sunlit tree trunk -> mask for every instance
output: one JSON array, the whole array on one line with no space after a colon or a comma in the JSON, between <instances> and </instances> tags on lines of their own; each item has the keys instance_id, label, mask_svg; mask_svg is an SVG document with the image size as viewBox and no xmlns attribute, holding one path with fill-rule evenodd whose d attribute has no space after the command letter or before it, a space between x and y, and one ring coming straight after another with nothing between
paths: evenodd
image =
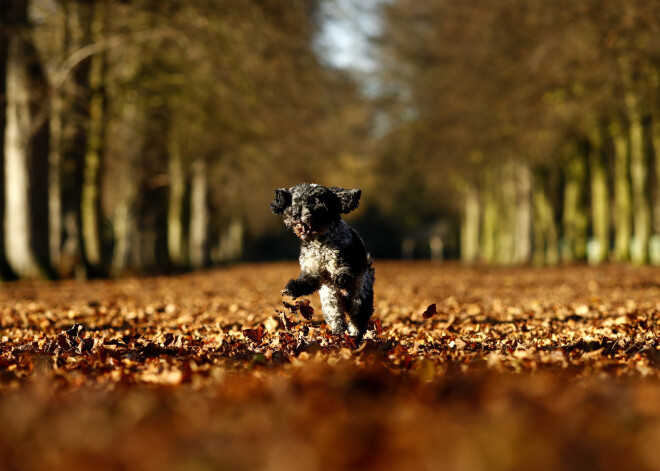
<instances>
[{"instance_id":1,"label":"sunlit tree trunk","mask_svg":"<svg viewBox=\"0 0 660 471\"><path fill-rule=\"evenodd\" d=\"M610 244L610 203L607 176L607 171L605 166L603 149L602 134L600 129L595 128L590 138L589 163L590 172L591 210L591 214L593 234L593 238L597 245L597 253L590 255L590 263L600 263L608 259Z\"/></svg>"},{"instance_id":2,"label":"sunlit tree trunk","mask_svg":"<svg viewBox=\"0 0 660 471\"><path fill-rule=\"evenodd\" d=\"M207 166L204 158L198 158L192 163L191 174L190 220L189 238L190 244L189 253L191 266L194 268L201 268L206 265L208 258L208 224L209 226L208 195Z\"/></svg>"},{"instance_id":3,"label":"sunlit tree trunk","mask_svg":"<svg viewBox=\"0 0 660 471\"><path fill-rule=\"evenodd\" d=\"M632 227L631 223L632 219L631 213L632 209L630 188L629 171L629 164L628 141L619 122L613 122L610 126L610 131L614 146L614 191L615 203L614 226L615 230L614 251L615 260L622 261L630 259L630 247L632 232Z\"/></svg>"},{"instance_id":4,"label":"sunlit tree trunk","mask_svg":"<svg viewBox=\"0 0 660 471\"><path fill-rule=\"evenodd\" d=\"M500 264L508 265L514 262L517 207L516 209L517 197L516 166L513 162L508 161L499 168L496 174L498 178L491 182L493 191L495 191L497 196L497 218L496 247L495 260Z\"/></svg>"},{"instance_id":5,"label":"sunlit tree trunk","mask_svg":"<svg viewBox=\"0 0 660 471\"><path fill-rule=\"evenodd\" d=\"M481 192L483 209L482 214L480 253L481 260L486 263L494 263L496 255L496 239L498 224L498 212L496 196L493 186L493 178L492 169L487 169L485 173L483 191Z\"/></svg>"},{"instance_id":6,"label":"sunlit tree trunk","mask_svg":"<svg viewBox=\"0 0 660 471\"><path fill-rule=\"evenodd\" d=\"M63 84L64 90L62 112L64 119L63 138L60 161L61 207L63 224L60 272L65 276L87 276L88 268L83 240L82 219L82 196L85 166L85 158L88 142L88 127L90 115L90 98L89 79L91 60L88 58L77 63ZM68 48L66 54L71 55L91 42L91 26L93 19L94 2L87 2L80 0L72 0L63 3L66 10L66 29Z\"/></svg>"},{"instance_id":7,"label":"sunlit tree trunk","mask_svg":"<svg viewBox=\"0 0 660 471\"><path fill-rule=\"evenodd\" d=\"M533 222L532 187L532 176L528 165L522 162L516 162L515 167L516 196L515 229L515 244L514 263L520 264L527 263L531 260L532 252L532 230Z\"/></svg>"},{"instance_id":8,"label":"sunlit tree trunk","mask_svg":"<svg viewBox=\"0 0 660 471\"><path fill-rule=\"evenodd\" d=\"M4 152L6 117L6 101L4 98L6 95L6 72L8 37L9 31L0 31L0 98L0 129L0 222L4 221L5 213L5 185ZM4 280L15 278L15 274L11 270L6 259L5 252L5 242L4 227L0 223L0 278ZM0 2L0 23L7 24L9 9L9 2Z\"/></svg>"},{"instance_id":9,"label":"sunlit tree trunk","mask_svg":"<svg viewBox=\"0 0 660 471\"><path fill-rule=\"evenodd\" d=\"M102 52L91 58L89 77L90 96L89 107L89 120L87 130L87 147L85 152L82 191L81 196L81 220L84 251L87 267L90 275L97 276L104 274L104 263L102 249L101 227L102 223L101 189L106 122L106 98L105 94L106 54ZM106 18L106 13L103 2L99 2L92 14L92 32L91 36L93 41L100 41L104 35Z\"/></svg>"},{"instance_id":10,"label":"sunlit tree trunk","mask_svg":"<svg viewBox=\"0 0 660 471\"><path fill-rule=\"evenodd\" d=\"M134 93L126 99L120 118L129 153L122 156L121 164L123 171L119 180L113 183L118 189L120 197L119 201L113 212L112 218L114 245L110 270L113 277L121 276L127 269L136 244L137 223L134 212L138 183L140 176L139 163L143 137L143 118L138 108L137 98Z\"/></svg>"},{"instance_id":11,"label":"sunlit tree trunk","mask_svg":"<svg viewBox=\"0 0 660 471\"><path fill-rule=\"evenodd\" d=\"M465 263L472 263L478 260L479 252L479 220L480 216L479 205L479 192L476 185L467 181L463 186L463 215L461 223L461 260Z\"/></svg>"},{"instance_id":12,"label":"sunlit tree trunk","mask_svg":"<svg viewBox=\"0 0 660 471\"><path fill-rule=\"evenodd\" d=\"M169 181L169 185L167 235L168 253L170 261L175 267L180 268L187 265L184 240L184 211L186 188L186 174L178 142L171 142L168 149L169 157L168 165Z\"/></svg>"},{"instance_id":13,"label":"sunlit tree trunk","mask_svg":"<svg viewBox=\"0 0 660 471\"><path fill-rule=\"evenodd\" d=\"M548 193L546 177L543 172L537 170L534 174L534 181L532 193L534 212L534 248L533 263L536 265L556 265L559 261L558 238L556 225L553 208Z\"/></svg>"},{"instance_id":14,"label":"sunlit tree trunk","mask_svg":"<svg viewBox=\"0 0 660 471\"><path fill-rule=\"evenodd\" d=\"M649 261L655 265L660 265L660 120L657 115L653 115L651 123L651 134L653 161L654 165L652 170L654 173L656 183L655 188L655 192L651 200L652 204L652 230L653 234L651 237L649 249ZM658 86L657 76L654 85Z\"/></svg>"},{"instance_id":15,"label":"sunlit tree trunk","mask_svg":"<svg viewBox=\"0 0 660 471\"><path fill-rule=\"evenodd\" d=\"M585 159L580 154L568 159L564 166L564 172L565 178L563 216L562 220L563 234L561 258L565 263L585 259L587 238L587 217L584 196L586 181L586 168Z\"/></svg>"},{"instance_id":16,"label":"sunlit tree trunk","mask_svg":"<svg viewBox=\"0 0 660 471\"><path fill-rule=\"evenodd\" d=\"M131 243L134 227L131 196L125 194L115 210L113 219L114 235L115 242L111 266L111 275L115 277L122 275L126 270L129 259L129 253L132 245Z\"/></svg>"},{"instance_id":17,"label":"sunlit tree trunk","mask_svg":"<svg viewBox=\"0 0 660 471\"><path fill-rule=\"evenodd\" d=\"M655 167L654 168L656 180L656 188L655 197L653 201L653 230L656 235L660 234L660 116L654 116L652 123L652 137Z\"/></svg>"},{"instance_id":18,"label":"sunlit tree trunk","mask_svg":"<svg viewBox=\"0 0 660 471\"><path fill-rule=\"evenodd\" d=\"M63 222L62 217L62 186L61 171L65 129L65 99L63 87L60 87L51 91L50 128L49 175L49 245L51 264L61 275L65 275L62 270L61 263ZM61 53L58 59L62 63L69 52L69 39L67 17L68 12L67 3L63 2L57 17L57 26L55 40Z\"/></svg>"},{"instance_id":19,"label":"sunlit tree trunk","mask_svg":"<svg viewBox=\"0 0 660 471\"><path fill-rule=\"evenodd\" d=\"M647 166L642 118L636 96L631 92L627 92L626 99L629 120L630 170L633 212L633 235L631 249L631 259L636 263L641 264L648 261L648 250L651 231L651 210L649 200L648 170Z\"/></svg>"},{"instance_id":20,"label":"sunlit tree trunk","mask_svg":"<svg viewBox=\"0 0 660 471\"><path fill-rule=\"evenodd\" d=\"M235 262L241 260L243 257L244 237L244 229L245 231L243 220L239 217L232 217L227 225L221 232L218 248L218 256L213 260L220 263Z\"/></svg>"},{"instance_id":21,"label":"sunlit tree trunk","mask_svg":"<svg viewBox=\"0 0 660 471\"><path fill-rule=\"evenodd\" d=\"M49 261L48 243L48 122L38 116L45 99L47 84L41 69L37 53L31 42L27 14L27 0L13 0L8 2L8 23L12 28L7 45L6 74L6 119L4 148L6 209L4 222L5 236L5 247L8 261L13 271L20 277L29 278L45 277L48 273ZM32 95L39 92L43 95L38 98Z\"/></svg>"}]
</instances>

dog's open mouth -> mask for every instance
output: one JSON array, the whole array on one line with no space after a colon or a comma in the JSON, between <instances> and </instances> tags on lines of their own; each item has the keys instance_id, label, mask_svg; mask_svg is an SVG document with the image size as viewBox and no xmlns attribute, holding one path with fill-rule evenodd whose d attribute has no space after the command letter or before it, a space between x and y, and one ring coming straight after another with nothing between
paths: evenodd
<instances>
[{"instance_id":1,"label":"dog's open mouth","mask_svg":"<svg viewBox=\"0 0 660 471\"><path fill-rule=\"evenodd\" d=\"M310 225L303 222L298 222L300 223L295 224L293 228L296 235L301 239L306 238L314 234Z\"/></svg>"}]
</instances>

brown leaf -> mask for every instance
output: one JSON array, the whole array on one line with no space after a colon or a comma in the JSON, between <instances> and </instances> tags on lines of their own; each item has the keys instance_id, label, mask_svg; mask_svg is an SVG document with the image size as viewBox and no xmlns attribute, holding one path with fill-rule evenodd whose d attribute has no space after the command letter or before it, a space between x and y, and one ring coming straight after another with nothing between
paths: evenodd
<instances>
[{"instance_id":1,"label":"brown leaf","mask_svg":"<svg viewBox=\"0 0 660 471\"><path fill-rule=\"evenodd\" d=\"M311 320L313 316L315 310L311 307L310 302L308 299L304 299L296 302L297 307L301 315L307 320Z\"/></svg>"},{"instance_id":2,"label":"brown leaf","mask_svg":"<svg viewBox=\"0 0 660 471\"><path fill-rule=\"evenodd\" d=\"M428 319L434 317L437 313L437 308L435 303L434 303L430 305L429 305L427 309L424 311L422 315L424 319Z\"/></svg>"},{"instance_id":3,"label":"brown leaf","mask_svg":"<svg viewBox=\"0 0 660 471\"><path fill-rule=\"evenodd\" d=\"M257 343L261 343L262 339L265 337L266 333L265 329L261 325L256 329L245 329L242 331L244 336L252 341Z\"/></svg>"},{"instance_id":4,"label":"brown leaf","mask_svg":"<svg viewBox=\"0 0 660 471\"><path fill-rule=\"evenodd\" d=\"M376 334L380 335L383 331L382 327L382 323L380 319L375 319L377 320L369 321L369 326Z\"/></svg>"},{"instance_id":5,"label":"brown leaf","mask_svg":"<svg viewBox=\"0 0 660 471\"><path fill-rule=\"evenodd\" d=\"M59 334L56 339L58 346L64 350L69 350L72 346L67 337L65 334Z\"/></svg>"},{"instance_id":6,"label":"brown leaf","mask_svg":"<svg viewBox=\"0 0 660 471\"><path fill-rule=\"evenodd\" d=\"M303 299L301 300L297 300L294 305L291 304L285 301L284 300L282 304L293 313L298 312L307 320L311 320L313 316L314 310L311 306L309 299Z\"/></svg>"}]
</instances>

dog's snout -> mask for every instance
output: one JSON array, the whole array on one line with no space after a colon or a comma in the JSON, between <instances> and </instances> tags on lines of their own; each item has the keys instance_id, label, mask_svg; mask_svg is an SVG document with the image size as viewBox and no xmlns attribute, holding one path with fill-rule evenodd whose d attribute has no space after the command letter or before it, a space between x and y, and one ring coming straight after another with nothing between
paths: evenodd
<instances>
[{"instance_id":1,"label":"dog's snout","mask_svg":"<svg viewBox=\"0 0 660 471\"><path fill-rule=\"evenodd\" d=\"M303 208L300 206L294 206L296 207L292 208L292 216L295 220L299 221L302 219L303 215Z\"/></svg>"}]
</instances>

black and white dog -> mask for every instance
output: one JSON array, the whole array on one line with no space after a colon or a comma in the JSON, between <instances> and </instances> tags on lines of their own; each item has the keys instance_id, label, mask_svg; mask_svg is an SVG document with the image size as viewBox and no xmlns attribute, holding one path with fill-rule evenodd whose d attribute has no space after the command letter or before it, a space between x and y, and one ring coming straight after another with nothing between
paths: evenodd
<instances>
[{"instance_id":1,"label":"black and white dog","mask_svg":"<svg viewBox=\"0 0 660 471\"><path fill-rule=\"evenodd\" d=\"M349 335L361 339L364 334L373 311L373 295L374 271L371 258L357 232L341 219L341 214L347 214L358 207L361 194L360 189L327 188L321 185L304 183L290 188L277 189L275 197L270 206L274 214L283 216L285 225L292 230L301 241L300 263L301 272L298 278L289 280L283 293L295 298L307 295L319 290L323 313L326 322L335 334L342 334L348 330Z\"/></svg>"}]
</instances>

